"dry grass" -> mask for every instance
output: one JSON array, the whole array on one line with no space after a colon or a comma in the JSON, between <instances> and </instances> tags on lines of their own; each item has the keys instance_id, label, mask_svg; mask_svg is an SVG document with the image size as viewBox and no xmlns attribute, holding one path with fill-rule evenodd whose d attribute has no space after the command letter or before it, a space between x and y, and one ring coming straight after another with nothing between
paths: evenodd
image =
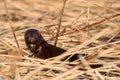
<instances>
[{"instance_id":1,"label":"dry grass","mask_svg":"<svg viewBox=\"0 0 120 80\"><path fill-rule=\"evenodd\" d=\"M10 28L9 21L6 12L5 6L3 0L0 0L0 80L34 80L32 79L39 80L120 80L120 1L118 0L67 0L62 17L62 22L60 27L59 36L57 43L57 46L61 47L68 50L64 54L50 59L44 60L32 58L27 57L30 53L25 44L24 39L24 34L26 30L32 28L39 29L44 37L49 43L54 44L58 26L60 17L60 12L63 6L63 0L6 0L7 2L8 12L11 17L11 23L15 32L19 45L21 49L18 49L14 38L13 33ZM62 62L59 60L66 56L76 54L74 53L89 55L80 57L80 59L73 62L65 62L67 61ZM24 53L24 57L20 56Z\"/></svg>"}]
</instances>

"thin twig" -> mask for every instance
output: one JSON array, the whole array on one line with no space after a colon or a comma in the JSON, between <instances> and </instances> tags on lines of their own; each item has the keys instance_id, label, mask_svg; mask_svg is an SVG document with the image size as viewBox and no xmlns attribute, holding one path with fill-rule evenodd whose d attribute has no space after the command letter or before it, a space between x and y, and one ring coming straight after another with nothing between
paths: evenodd
<instances>
[{"instance_id":1,"label":"thin twig","mask_svg":"<svg viewBox=\"0 0 120 80\"><path fill-rule=\"evenodd\" d=\"M112 15L108 17L96 22L82 27L80 26L76 26L76 28L72 30L70 30L63 34L59 34L58 38L60 36L71 34L75 32L77 32L81 30L83 30L87 28L94 27L94 26L102 23L113 18L120 16L120 13L118 13L113 15ZM54 37L55 39L55 35L53 38L52 36L49 40L53 39Z\"/></svg>"},{"instance_id":2,"label":"thin twig","mask_svg":"<svg viewBox=\"0 0 120 80\"><path fill-rule=\"evenodd\" d=\"M70 34L84 29L89 28L93 26L97 25L106 21L116 17L120 16L120 13L116 13L118 14L115 14L103 19L94 23L87 25L83 27L79 26L76 26L76 28L72 30L66 32L64 35Z\"/></svg>"},{"instance_id":3,"label":"thin twig","mask_svg":"<svg viewBox=\"0 0 120 80\"><path fill-rule=\"evenodd\" d=\"M4 4L7 16L8 16L8 19L10 27L12 30L13 35L16 42L18 48L20 48L18 41L16 37L16 35L14 31L13 26L12 24L10 14L9 16L7 5L6 0L4 0Z\"/></svg>"},{"instance_id":4,"label":"thin twig","mask_svg":"<svg viewBox=\"0 0 120 80\"><path fill-rule=\"evenodd\" d=\"M89 25L90 13L90 8L88 6L87 15L87 25ZM90 31L89 30L91 29L87 28L87 37L89 40L90 36Z\"/></svg>"},{"instance_id":5,"label":"thin twig","mask_svg":"<svg viewBox=\"0 0 120 80\"><path fill-rule=\"evenodd\" d=\"M105 29L94 36L80 45L76 46L75 47L68 50L63 54L61 54L61 55L56 57L56 59L61 59L66 58L64 57L70 55L70 53L81 50L83 48L88 45L102 36L108 31L109 31L109 28L108 28L106 29ZM69 54L68 55L68 53L69 53Z\"/></svg>"},{"instance_id":6,"label":"thin twig","mask_svg":"<svg viewBox=\"0 0 120 80\"><path fill-rule=\"evenodd\" d=\"M80 64L69 70L58 76L52 79L53 80L59 80L63 78L64 76L68 75L78 69L84 66L81 62ZM86 61L90 62L98 56L98 54L93 54L89 55L87 58L86 56Z\"/></svg>"},{"instance_id":7,"label":"thin twig","mask_svg":"<svg viewBox=\"0 0 120 80\"><path fill-rule=\"evenodd\" d=\"M65 5L67 0L64 0L64 3L61 11L60 14L59 22L57 30L56 37L54 45L56 46L58 40L60 29L62 20L62 16L64 11Z\"/></svg>"}]
</instances>

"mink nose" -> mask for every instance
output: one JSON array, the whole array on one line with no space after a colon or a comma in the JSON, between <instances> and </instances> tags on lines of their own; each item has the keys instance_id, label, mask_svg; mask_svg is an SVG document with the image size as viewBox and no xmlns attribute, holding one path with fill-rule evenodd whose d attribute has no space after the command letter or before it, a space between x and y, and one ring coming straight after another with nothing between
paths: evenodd
<instances>
[{"instance_id":1,"label":"mink nose","mask_svg":"<svg viewBox=\"0 0 120 80\"><path fill-rule=\"evenodd\" d=\"M33 39L35 38L30 37L29 40L32 44L35 40Z\"/></svg>"}]
</instances>

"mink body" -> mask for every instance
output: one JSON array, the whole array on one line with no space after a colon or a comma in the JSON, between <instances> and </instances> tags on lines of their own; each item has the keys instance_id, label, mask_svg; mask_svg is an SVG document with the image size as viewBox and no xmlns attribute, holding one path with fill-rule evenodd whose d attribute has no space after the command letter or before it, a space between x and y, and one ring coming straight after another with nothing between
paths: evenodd
<instances>
[{"instance_id":1,"label":"mink body","mask_svg":"<svg viewBox=\"0 0 120 80\"><path fill-rule=\"evenodd\" d=\"M61 55L63 53L67 51L59 47L53 46L55 45L48 44L42 36L39 30L34 29L30 29L26 31L25 35L24 39L25 37L25 42L28 48L33 54L32 56L34 56L38 58L45 59L51 58L57 56ZM74 54L69 60L70 62L75 60L79 58L79 54ZM69 57L71 55L68 56L61 60L62 61L63 61Z\"/></svg>"},{"instance_id":2,"label":"mink body","mask_svg":"<svg viewBox=\"0 0 120 80\"><path fill-rule=\"evenodd\" d=\"M42 59L45 59L57 56L65 52L66 50L63 49L50 44L48 44L42 36L40 32L38 30L34 29L30 29L26 31L25 36L25 42L28 48L33 54L35 56Z\"/></svg>"}]
</instances>

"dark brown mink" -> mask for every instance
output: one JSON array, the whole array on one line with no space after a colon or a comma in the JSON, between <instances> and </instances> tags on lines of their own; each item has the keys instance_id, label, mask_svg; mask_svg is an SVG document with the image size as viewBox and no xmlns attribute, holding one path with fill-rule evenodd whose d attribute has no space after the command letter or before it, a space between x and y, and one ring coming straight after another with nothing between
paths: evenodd
<instances>
[{"instance_id":1,"label":"dark brown mink","mask_svg":"<svg viewBox=\"0 0 120 80\"><path fill-rule=\"evenodd\" d=\"M55 45L48 44L42 36L39 30L34 29L30 29L25 32L25 36L24 39L25 37L25 42L28 48L33 54L35 56L39 58L44 59L51 58L59 55L65 52L66 50L63 49L59 47L53 46ZM69 59L69 61L73 61L77 59L78 59L78 55L77 54L75 55Z\"/></svg>"},{"instance_id":2,"label":"dark brown mink","mask_svg":"<svg viewBox=\"0 0 120 80\"><path fill-rule=\"evenodd\" d=\"M67 50L65 50L63 49L50 44L48 44L42 36L40 32L41 31L39 31L35 29L30 29L26 31L25 36L25 42L28 48L33 54L35 56L42 59L45 59L57 56L61 54Z\"/></svg>"}]
</instances>

